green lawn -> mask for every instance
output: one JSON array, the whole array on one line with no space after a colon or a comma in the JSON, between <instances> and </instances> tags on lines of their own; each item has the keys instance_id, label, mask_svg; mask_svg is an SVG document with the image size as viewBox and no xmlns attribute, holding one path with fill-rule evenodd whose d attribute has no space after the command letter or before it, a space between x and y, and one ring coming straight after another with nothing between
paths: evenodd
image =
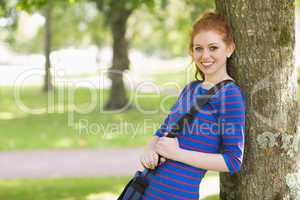
<instances>
[{"instance_id":1,"label":"green lawn","mask_svg":"<svg viewBox=\"0 0 300 200\"><path fill-rule=\"evenodd\" d=\"M131 101L137 107L124 112L114 113L103 113L102 109L103 105L107 98L108 94L106 90L91 90L83 88L77 89L74 94L68 89L61 89L49 95L40 92L39 88L25 88L21 90L19 101L16 100L12 88L0 88L0 150L31 149L54 148L71 148L128 147L143 146L149 138L158 127L169 109L177 97L173 96L146 94L131 94L135 99ZM91 91L95 97L95 103L90 112L82 113L82 111L87 110L88 106L92 105ZM36 113L30 113L23 108L34 110ZM144 111L152 111L155 113L149 114ZM74 110L74 105L79 109ZM73 96L72 98L67 96Z\"/></svg>"},{"instance_id":2,"label":"green lawn","mask_svg":"<svg viewBox=\"0 0 300 200\"><path fill-rule=\"evenodd\" d=\"M88 177L86 178L66 178L44 179L35 179L31 180L29 179L7 180L0 180L0 199L3 200L115 200L122 190L125 185L128 181L130 177L115 177L93 178ZM203 199L204 200L219 200L218 195L214 195Z\"/></svg>"},{"instance_id":3,"label":"green lawn","mask_svg":"<svg viewBox=\"0 0 300 200\"><path fill-rule=\"evenodd\" d=\"M13 87L0 87L0 151L8 150L25 149L92 148L139 147L144 145L159 126L165 116L177 97L164 94L130 94L131 101L136 107L125 112L113 113L103 113L102 108L108 97L108 90L91 90L84 88L78 88L74 91L67 88L61 88L54 92L47 95L41 92L40 88L32 87L27 87L20 90L19 96L15 96ZM174 83L181 88L193 78L182 74L193 74L193 72L175 72L168 74L157 74L153 76L154 82L164 88L171 88L175 89ZM80 111L86 110L90 105L92 108L89 113L81 113ZM298 68L298 84L300 84L300 68ZM298 90L298 98L300 101L300 90ZM152 113L145 113L144 111L155 111ZM28 109L36 112L32 113L28 112ZM180 78L184 75L184 79Z\"/></svg>"},{"instance_id":4,"label":"green lawn","mask_svg":"<svg viewBox=\"0 0 300 200\"><path fill-rule=\"evenodd\" d=\"M128 177L124 177L120 178L116 177L107 177L105 178L77 178L43 179L39 179L31 180L27 179L17 180L4 180L0 181L0 199L3 200L116 200L116 195L120 193L125 184L128 180Z\"/></svg>"},{"instance_id":5,"label":"green lawn","mask_svg":"<svg viewBox=\"0 0 300 200\"><path fill-rule=\"evenodd\" d=\"M207 197L202 200L219 200L219 195L211 195Z\"/></svg>"},{"instance_id":6,"label":"green lawn","mask_svg":"<svg viewBox=\"0 0 300 200\"><path fill-rule=\"evenodd\" d=\"M172 87L170 88L175 88L175 86L182 88L188 83L191 81L195 80L194 76L195 72L195 67L193 66L187 66L184 70L176 71L171 71L167 73L154 73L150 75L149 75L153 80L154 83L163 87L163 88Z\"/></svg>"}]
</instances>

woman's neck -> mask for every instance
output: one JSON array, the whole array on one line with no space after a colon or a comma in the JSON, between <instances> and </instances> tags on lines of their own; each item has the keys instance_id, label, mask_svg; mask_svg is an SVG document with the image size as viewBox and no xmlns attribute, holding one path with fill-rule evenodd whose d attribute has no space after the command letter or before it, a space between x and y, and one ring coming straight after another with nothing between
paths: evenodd
<instances>
[{"instance_id":1,"label":"woman's neck","mask_svg":"<svg viewBox=\"0 0 300 200\"><path fill-rule=\"evenodd\" d=\"M233 78L228 75L227 72L223 73L210 75L205 75L205 78L203 83L202 83L206 88L210 88L217 84L218 83L224 80L229 79L233 80Z\"/></svg>"}]
</instances>

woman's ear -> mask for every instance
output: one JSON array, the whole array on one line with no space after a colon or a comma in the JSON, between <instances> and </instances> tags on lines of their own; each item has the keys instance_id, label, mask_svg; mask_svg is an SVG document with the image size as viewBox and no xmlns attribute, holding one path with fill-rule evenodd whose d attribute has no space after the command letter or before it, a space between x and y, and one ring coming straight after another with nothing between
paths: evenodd
<instances>
[{"instance_id":1,"label":"woman's ear","mask_svg":"<svg viewBox=\"0 0 300 200\"><path fill-rule=\"evenodd\" d=\"M231 44L227 47L227 58L229 58L233 53L235 49L235 44L233 43Z\"/></svg>"}]
</instances>

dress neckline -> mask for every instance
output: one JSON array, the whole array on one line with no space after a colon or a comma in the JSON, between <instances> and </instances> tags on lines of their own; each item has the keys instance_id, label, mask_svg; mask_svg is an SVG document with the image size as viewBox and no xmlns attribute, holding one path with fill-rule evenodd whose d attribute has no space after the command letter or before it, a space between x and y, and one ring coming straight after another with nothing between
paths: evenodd
<instances>
[{"instance_id":1,"label":"dress neckline","mask_svg":"<svg viewBox=\"0 0 300 200\"><path fill-rule=\"evenodd\" d=\"M215 86L216 84L210 88L207 88L203 87L203 84L204 80L201 80L200 83L200 87L205 91L207 91ZM230 81L235 82L235 80L233 79L224 79L227 80L232 80ZM222 81L224 81L223 79ZM221 82L221 81L220 80L220 82ZM218 84L218 83L217 82L217 84Z\"/></svg>"},{"instance_id":2,"label":"dress neckline","mask_svg":"<svg viewBox=\"0 0 300 200\"><path fill-rule=\"evenodd\" d=\"M205 88L204 89L202 82L200 84L202 90L206 91L210 90Z\"/></svg>"}]
</instances>

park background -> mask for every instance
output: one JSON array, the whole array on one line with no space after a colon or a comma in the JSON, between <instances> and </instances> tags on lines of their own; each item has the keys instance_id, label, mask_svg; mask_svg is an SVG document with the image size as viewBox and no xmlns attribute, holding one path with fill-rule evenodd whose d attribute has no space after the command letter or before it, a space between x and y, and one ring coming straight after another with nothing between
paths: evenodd
<instances>
[{"instance_id":1,"label":"park background","mask_svg":"<svg viewBox=\"0 0 300 200\"><path fill-rule=\"evenodd\" d=\"M0 171L0 199L7 200L32 199L71 200L106 200L115 199L139 165L130 165L125 171L126 165L121 157L127 154L137 156L161 122L184 85L193 79L194 69L188 54L188 42L191 25L198 15L208 9L214 9L214 1L155 1L150 5L139 5L128 19L126 36L130 42L129 49L130 69L125 72L125 82L130 104L129 108L121 111L107 112L103 109L109 97L110 82L107 71L111 65L112 55L112 36L108 27L107 16L104 11L99 9L93 1L53 1L51 13L51 70L53 89L45 92L45 29L46 24L44 5L31 3L24 5L12 0L2 2L0 25L0 142L2 173ZM90 153L96 152L99 160L86 161L95 166L88 167L83 163L73 168L82 169L75 174L57 171L39 171L41 161L46 168L52 165L50 156L67 154L61 168L68 166L66 171L72 171L70 163L78 163L68 156L67 151L74 155L81 155L80 151ZM209 191L204 196L205 200L218 199L218 173L211 171L205 179ZM296 33L295 66L300 74L300 1L296 1ZM102 163L109 157L120 161L105 172L99 172ZM37 151L36 168L28 168L28 174L25 175L28 157ZM77 161L86 160L78 156ZM23 158L16 162L12 162L18 158ZM16 163L9 167L8 163ZM113 171L116 176L110 176ZM138 161L130 158L131 162ZM99 165L99 169L93 169ZM298 100L300 95L298 90ZM94 174L90 170L95 170Z\"/></svg>"}]
</instances>

